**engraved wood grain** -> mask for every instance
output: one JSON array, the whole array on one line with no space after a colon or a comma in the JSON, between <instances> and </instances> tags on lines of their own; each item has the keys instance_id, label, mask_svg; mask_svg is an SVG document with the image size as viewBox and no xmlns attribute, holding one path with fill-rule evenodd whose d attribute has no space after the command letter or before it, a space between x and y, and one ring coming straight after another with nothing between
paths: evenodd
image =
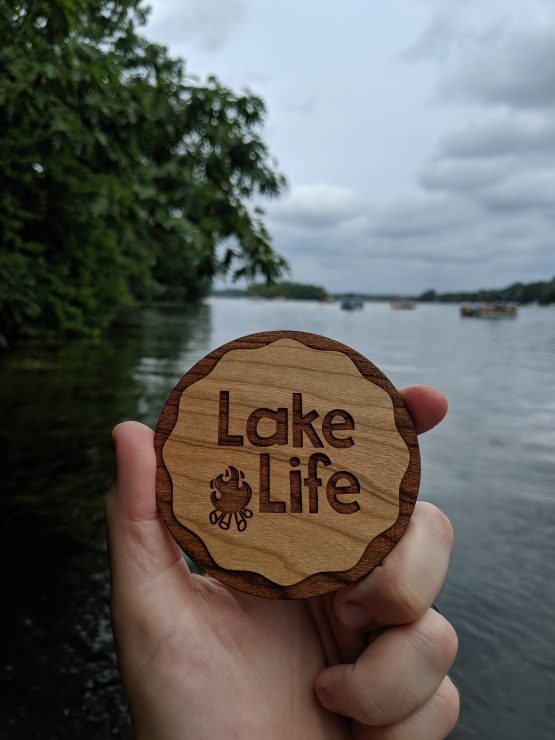
<instances>
[{"instance_id":1,"label":"engraved wood grain","mask_svg":"<svg viewBox=\"0 0 555 740\"><path fill-rule=\"evenodd\" d=\"M178 521L202 539L215 560L222 568L236 570L252 569L280 585L289 586L317 572L347 570L356 564L368 543L395 522L398 512L398 489L409 460L409 452L394 423L391 399L387 392L363 378L350 359L344 353L315 350L286 337L259 349L228 351L209 375L183 391L176 425L164 444L163 459L173 483L173 512ZM256 492L259 512L271 516L255 516L249 523L243 521L243 512L223 505L207 516L209 501L201 493L215 475L233 464L233 482L218 478L228 497L240 485L239 472ZM307 495L305 509L295 500L295 511L291 511L291 478L300 478ZM356 426L353 435L341 435L341 427ZM213 526L212 513L221 526ZM343 409L334 408L340 398ZM236 447L226 446L229 439ZM224 416L223 430L219 423Z\"/></svg>"},{"instance_id":2,"label":"engraved wood grain","mask_svg":"<svg viewBox=\"0 0 555 740\"><path fill-rule=\"evenodd\" d=\"M284 331L250 335L218 348L194 366L178 383L163 409L156 432L158 505L171 532L186 552L209 573L230 586L262 596L286 598L306 597L326 592L358 579L380 562L403 533L415 503L419 480L419 450L411 419L397 391L376 367L349 347L317 335ZM254 492L242 530L217 531L198 510L194 524L187 520L192 514L173 500L175 487L201 486L200 499L207 497L205 482L219 472L224 461L248 470ZM343 470L352 470L360 481L361 492L373 491L365 527L351 526L360 514L335 513L331 505L348 507L363 499L343 491L357 492L347 479L333 480ZM323 485L318 494L319 514L308 512L307 490L303 485L308 454L319 453L331 461L317 469ZM253 465L263 473L261 461L267 453L279 480L272 481L270 501L257 501L259 484ZM300 402L305 414L313 408L319 411L317 421L294 439L291 418ZM228 416L223 427L221 409L214 406L217 390L227 395ZM299 538L293 533L302 519L303 567L297 567ZM188 445L189 463L184 470L178 468L180 444ZM362 384L367 390L367 411L361 412L360 393L353 390ZM281 551L274 545L278 531L288 532ZM212 433L224 440L227 432L230 446L213 444ZM332 493L326 501L324 473ZM249 569L249 547L256 565ZM299 356L299 345L310 350ZM180 415L180 402L189 413ZM170 460L174 479L165 465ZM251 535L258 529L258 543ZM329 550L322 559L321 548ZM194 429L199 430L192 445ZM266 348L264 352L244 352ZM194 425L188 430L187 419Z\"/></svg>"}]
</instances>

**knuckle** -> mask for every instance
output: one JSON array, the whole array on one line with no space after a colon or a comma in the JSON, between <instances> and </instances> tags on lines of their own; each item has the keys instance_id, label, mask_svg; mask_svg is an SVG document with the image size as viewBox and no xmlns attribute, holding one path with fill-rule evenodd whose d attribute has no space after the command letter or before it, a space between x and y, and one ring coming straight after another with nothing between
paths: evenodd
<instances>
[{"instance_id":1,"label":"knuckle","mask_svg":"<svg viewBox=\"0 0 555 740\"><path fill-rule=\"evenodd\" d=\"M444 619L444 627L442 633L442 645L449 664L450 666L453 662L458 652L458 636L453 626L448 621Z\"/></svg>"},{"instance_id":2,"label":"knuckle","mask_svg":"<svg viewBox=\"0 0 555 740\"><path fill-rule=\"evenodd\" d=\"M402 566L392 562L387 574L388 585L392 600L396 605L396 612L400 612L405 622L413 622L420 618L427 610L428 604L420 590L415 588L405 579Z\"/></svg>"},{"instance_id":3,"label":"knuckle","mask_svg":"<svg viewBox=\"0 0 555 740\"><path fill-rule=\"evenodd\" d=\"M453 663L458 649L458 639L457 634L454 628L447 619L435 612L431 612L433 619L430 630L430 637L436 647L439 651L442 664L448 667Z\"/></svg>"},{"instance_id":4,"label":"knuckle","mask_svg":"<svg viewBox=\"0 0 555 740\"><path fill-rule=\"evenodd\" d=\"M446 545L451 548L454 541L454 531L452 523L444 512L436 506L428 502L421 502L419 506L420 512L425 515L429 522L432 530L434 534L442 544Z\"/></svg>"},{"instance_id":5,"label":"knuckle","mask_svg":"<svg viewBox=\"0 0 555 740\"><path fill-rule=\"evenodd\" d=\"M391 720L391 710L388 703L382 699L382 694L374 684L357 675L356 665L353 671L351 686L351 699L353 710L352 716L367 725L374 727L379 727L388 724Z\"/></svg>"},{"instance_id":6,"label":"knuckle","mask_svg":"<svg viewBox=\"0 0 555 740\"><path fill-rule=\"evenodd\" d=\"M441 674L445 674L455 658L458 646L457 636L455 630L445 618L430 609L425 616L417 623L412 631L414 649L420 654L422 660L433 670Z\"/></svg>"},{"instance_id":7,"label":"knuckle","mask_svg":"<svg viewBox=\"0 0 555 740\"><path fill-rule=\"evenodd\" d=\"M438 708L442 716L443 722L450 733L458 721L460 710L460 698L459 691L451 680L447 677L436 694L436 699L438 703Z\"/></svg>"},{"instance_id":8,"label":"knuckle","mask_svg":"<svg viewBox=\"0 0 555 740\"><path fill-rule=\"evenodd\" d=\"M397 577L391 580L391 589L395 599L406 622L414 622L422 616L426 611L428 604L423 597L419 590L415 588L398 574Z\"/></svg>"}]
</instances>

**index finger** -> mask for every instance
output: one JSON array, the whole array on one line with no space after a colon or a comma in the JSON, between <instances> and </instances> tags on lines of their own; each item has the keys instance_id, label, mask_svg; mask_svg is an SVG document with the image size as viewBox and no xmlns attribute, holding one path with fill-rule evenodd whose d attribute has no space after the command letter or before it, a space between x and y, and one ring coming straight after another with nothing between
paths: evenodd
<instances>
[{"instance_id":1,"label":"index finger","mask_svg":"<svg viewBox=\"0 0 555 740\"><path fill-rule=\"evenodd\" d=\"M432 386L424 385L413 385L401 389L400 393L412 417L417 434L421 434L433 428L445 417L448 407L448 403L444 394L438 389Z\"/></svg>"}]
</instances>

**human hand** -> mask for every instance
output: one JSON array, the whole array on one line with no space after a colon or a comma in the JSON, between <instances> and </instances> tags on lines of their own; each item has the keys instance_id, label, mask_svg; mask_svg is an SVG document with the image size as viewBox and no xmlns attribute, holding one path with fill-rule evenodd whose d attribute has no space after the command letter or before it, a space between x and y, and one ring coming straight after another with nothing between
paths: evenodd
<instances>
[{"instance_id":1,"label":"human hand","mask_svg":"<svg viewBox=\"0 0 555 740\"><path fill-rule=\"evenodd\" d=\"M126 422L114 428L118 479L108 494L106 506L112 579L112 617L119 665L137 738L225 740L251 738L275 739L440 740L450 732L458 718L458 693L446 674L456 654L456 635L450 624L430 607L442 585L447 570L453 533L448 519L432 504L418 502L405 534L381 564L359 582L334 593L306 600L282 601L255 597L229 588L210 578L190 574L181 552L158 513L155 498L155 459L152 430L139 423ZM448 404L439 392L426 386L413 386L401 392L419 433L434 427L444 417Z\"/></svg>"}]
</instances>

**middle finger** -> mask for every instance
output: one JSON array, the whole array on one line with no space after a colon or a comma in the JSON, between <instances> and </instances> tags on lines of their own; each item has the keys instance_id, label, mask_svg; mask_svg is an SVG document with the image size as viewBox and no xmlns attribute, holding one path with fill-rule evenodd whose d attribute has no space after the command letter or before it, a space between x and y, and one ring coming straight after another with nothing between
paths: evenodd
<instances>
[{"instance_id":1,"label":"middle finger","mask_svg":"<svg viewBox=\"0 0 555 740\"><path fill-rule=\"evenodd\" d=\"M425 502L417 502L405 534L380 565L359 582L338 592L335 601L335 611L341 623L350 629L368 631L379 627L410 623L422 616L433 602L442 586L447 570L453 542L453 529L448 519L437 507Z\"/></svg>"}]
</instances>

